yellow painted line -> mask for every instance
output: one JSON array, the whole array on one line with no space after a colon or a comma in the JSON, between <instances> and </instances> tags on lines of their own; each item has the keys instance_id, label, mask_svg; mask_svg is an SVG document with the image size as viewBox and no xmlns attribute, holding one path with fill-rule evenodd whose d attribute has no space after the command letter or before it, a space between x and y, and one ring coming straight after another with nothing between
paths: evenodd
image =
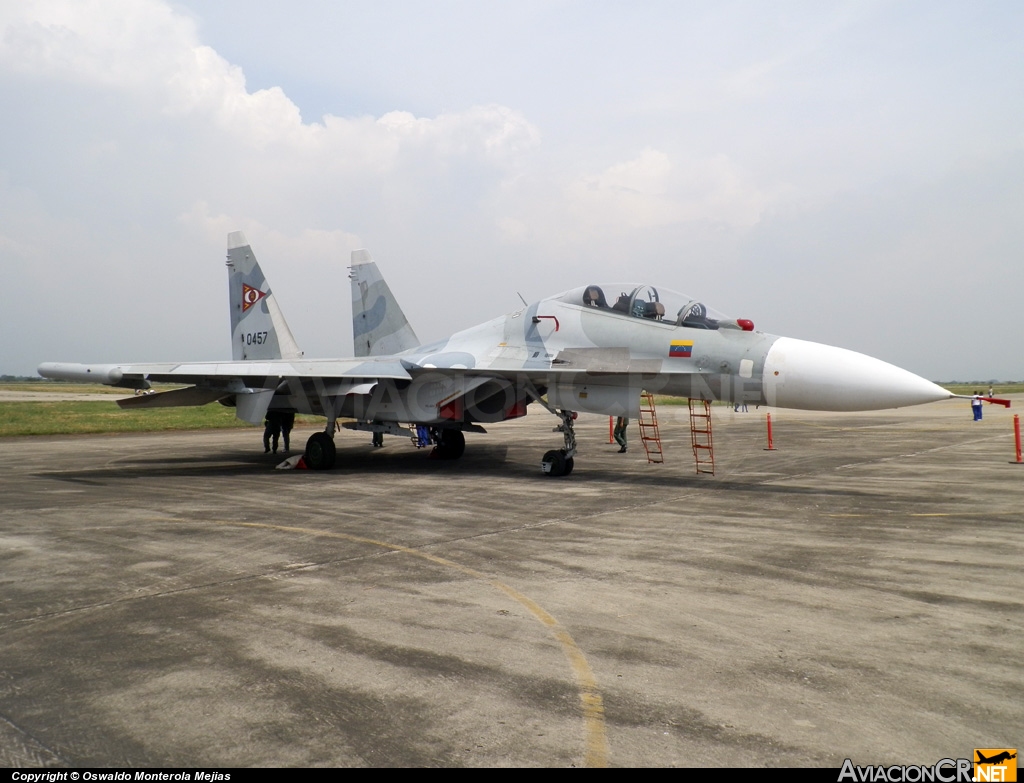
<instances>
[{"instance_id":1,"label":"yellow painted line","mask_svg":"<svg viewBox=\"0 0 1024 783\"><path fill-rule=\"evenodd\" d=\"M543 624L549 629L561 645L576 678L580 691L581 708L586 729L586 743L585 766L590 767L607 767L609 752L604 716L603 700L595 677L582 651L568 632L562 628L556 619L534 601L509 586L495 580L488 580L491 585L502 591L525 607Z\"/></svg>"},{"instance_id":2,"label":"yellow painted line","mask_svg":"<svg viewBox=\"0 0 1024 783\"><path fill-rule=\"evenodd\" d=\"M602 697L594 674L582 651L571 636L554 617L533 600L506 584L492 578L481 572L453 561L409 547L354 535L306 528L257 523L220 521L219 524L265 529L340 539L374 546L414 556L457 571L488 584L515 600L548 629L559 643L571 667L578 686L582 714L585 730L585 767L607 767L609 762L609 750Z\"/></svg>"}]
</instances>

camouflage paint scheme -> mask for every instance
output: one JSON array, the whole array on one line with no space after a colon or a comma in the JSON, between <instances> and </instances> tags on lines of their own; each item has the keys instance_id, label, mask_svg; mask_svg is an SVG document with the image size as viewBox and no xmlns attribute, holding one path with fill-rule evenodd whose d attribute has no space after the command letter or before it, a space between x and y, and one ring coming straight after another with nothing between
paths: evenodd
<instances>
[{"instance_id":1,"label":"camouflage paint scheme","mask_svg":"<svg viewBox=\"0 0 1024 783\"><path fill-rule=\"evenodd\" d=\"M360 357L398 353L410 347L419 346L419 341L397 305L388 306L395 301L389 287L380 274L368 251L358 249L352 253L352 264L350 271L352 298L354 356Z\"/></svg>"},{"instance_id":2,"label":"camouflage paint scheme","mask_svg":"<svg viewBox=\"0 0 1024 783\"><path fill-rule=\"evenodd\" d=\"M275 298L253 253L242 232L232 232L228 237L229 302L232 340L232 359L236 361L264 359L298 359L302 354L285 321Z\"/></svg>"},{"instance_id":3,"label":"camouflage paint scheme","mask_svg":"<svg viewBox=\"0 0 1024 783\"><path fill-rule=\"evenodd\" d=\"M859 353L754 331L752 323L723 317L686 296L640 284L589 285L547 298L429 345L421 345L368 251L352 253L353 359L306 359L299 349L250 246L240 231L228 236L229 301L231 320L232 362L93 365L46 363L38 371L45 377L94 382L134 389L147 389L151 381L185 383L188 388L124 399L121 407L153 407L206 404L215 400L236 407L238 417L258 424L270 408L326 416L328 436L333 439L336 419L349 419L345 427L401 435L413 432L401 424L429 426L433 442L459 440L456 457L462 453L462 431L483 432L481 424L521 417L534 401L561 417L568 465L576 450L570 412L637 417L641 391L691 398L827 410L866 410L914 404L950 397L950 393L911 373Z\"/></svg>"}]
</instances>

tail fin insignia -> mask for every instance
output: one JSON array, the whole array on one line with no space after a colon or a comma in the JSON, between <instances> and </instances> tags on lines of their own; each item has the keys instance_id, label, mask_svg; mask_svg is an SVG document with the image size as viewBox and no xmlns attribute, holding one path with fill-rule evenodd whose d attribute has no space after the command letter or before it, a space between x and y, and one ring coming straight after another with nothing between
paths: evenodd
<instances>
[{"instance_id":1,"label":"tail fin insignia","mask_svg":"<svg viewBox=\"0 0 1024 783\"><path fill-rule=\"evenodd\" d=\"M242 290L242 311L245 312L267 294L257 289L253 288L248 285L243 283Z\"/></svg>"}]
</instances>

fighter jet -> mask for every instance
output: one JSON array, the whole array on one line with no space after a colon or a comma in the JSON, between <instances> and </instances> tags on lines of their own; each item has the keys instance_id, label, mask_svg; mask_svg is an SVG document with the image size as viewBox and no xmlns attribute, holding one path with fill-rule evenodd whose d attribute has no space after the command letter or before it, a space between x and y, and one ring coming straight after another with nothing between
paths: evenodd
<instances>
[{"instance_id":1,"label":"fighter jet","mask_svg":"<svg viewBox=\"0 0 1024 783\"><path fill-rule=\"evenodd\" d=\"M578 451L573 424L578 412L637 418L641 392L810 410L857 411L904 407L957 396L909 371L854 351L758 331L750 320L727 317L693 297L644 283L591 283L551 296L434 343L421 344L367 250L352 252L353 358L309 359L299 349L250 246L241 231L228 234L228 260L232 361L101 365L43 363L38 370L42 377L99 383L134 390L149 389L152 381L185 384L184 388L120 399L122 408L204 405L216 401L235 408L237 417L258 425L268 410L286 410L326 417L326 427L309 438L303 456L309 468L324 470L334 467L336 427L409 437L443 459L458 459L465 450L465 433L484 433L486 424L523 417L534 403L558 417L563 444L544 453L540 468L551 477L571 474Z\"/></svg>"}]
</instances>

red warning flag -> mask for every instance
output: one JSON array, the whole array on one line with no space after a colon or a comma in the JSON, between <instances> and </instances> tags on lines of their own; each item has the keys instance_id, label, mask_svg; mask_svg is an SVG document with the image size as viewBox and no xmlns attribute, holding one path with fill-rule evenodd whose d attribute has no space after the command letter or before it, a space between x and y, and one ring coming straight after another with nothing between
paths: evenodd
<instances>
[{"instance_id":1,"label":"red warning flag","mask_svg":"<svg viewBox=\"0 0 1024 783\"><path fill-rule=\"evenodd\" d=\"M1006 399L1002 399L991 397L981 397L980 399L987 402L1001 405L1007 408L1011 407L1011 400Z\"/></svg>"}]
</instances>

